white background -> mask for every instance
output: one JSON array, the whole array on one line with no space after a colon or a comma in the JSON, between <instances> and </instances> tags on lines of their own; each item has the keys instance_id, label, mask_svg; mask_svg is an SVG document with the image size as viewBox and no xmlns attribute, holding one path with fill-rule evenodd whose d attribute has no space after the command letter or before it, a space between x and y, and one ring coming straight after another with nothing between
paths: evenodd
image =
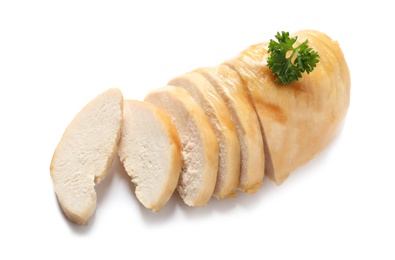
<instances>
[{"instance_id":1,"label":"white background","mask_svg":"<svg viewBox=\"0 0 395 260\"><path fill-rule=\"evenodd\" d=\"M394 15L389 1L306 1L143 1L81 1L4 1L0 1L0 150L1 154L0 211L0 259L139 259L159 257L165 259L296 259L395 259L395 137L395 86ZM297 171L280 187L266 180L263 188L254 195L239 194L237 199L217 200L213 198L205 208L186 207L177 194L160 213L152 213L137 203L131 184L117 159L107 179L97 187L98 203L96 213L86 227L73 225L63 216L54 193L49 173L50 159L67 125L81 108L98 94L111 87L120 88L126 98L141 99L151 90L165 85L171 78L200 67L217 65L254 43L270 40L280 30L295 32L301 29L317 29L339 41L350 68L352 81L351 104L342 132L322 154Z\"/></svg>"}]
</instances>

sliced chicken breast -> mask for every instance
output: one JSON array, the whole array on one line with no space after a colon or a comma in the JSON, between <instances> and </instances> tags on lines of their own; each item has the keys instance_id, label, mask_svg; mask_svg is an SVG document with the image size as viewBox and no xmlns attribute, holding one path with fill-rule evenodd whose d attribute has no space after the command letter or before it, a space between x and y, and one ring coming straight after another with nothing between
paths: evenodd
<instances>
[{"instance_id":1,"label":"sliced chicken breast","mask_svg":"<svg viewBox=\"0 0 395 260\"><path fill-rule=\"evenodd\" d=\"M178 133L168 114L161 109L149 103L131 100L127 100L124 107L123 124L122 132L118 150L119 157L132 181L136 185L135 192L137 198L145 207L154 211L160 211L168 201L176 188L178 181L182 164L181 145Z\"/></svg>"},{"instance_id":2,"label":"sliced chicken breast","mask_svg":"<svg viewBox=\"0 0 395 260\"><path fill-rule=\"evenodd\" d=\"M303 77L296 82L286 86L275 83L275 78L267 66L268 50L268 43L254 44L242 52L236 57L225 62L226 65L234 69L241 76L247 87L253 100L264 129L272 163L274 169L268 172L268 176L278 184L282 183L294 170L308 162L323 150L333 140L340 128L347 112L350 100L350 73L343 54L338 43L323 33L311 30L305 30L294 33L291 37L298 36L297 45L308 39L308 46L319 53L320 58L316 68L309 74L303 73Z\"/></svg>"},{"instance_id":3,"label":"sliced chicken breast","mask_svg":"<svg viewBox=\"0 0 395 260\"><path fill-rule=\"evenodd\" d=\"M265 160L263 139L258 118L248 92L241 79L235 71L226 66L222 65L217 67L207 68L202 68L195 71L206 77L225 101L231 113L231 116L237 130L241 151L241 169L239 187L242 191L249 193L255 193L262 185L264 174Z\"/></svg>"},{"instance_id":4,"label":"sliced chicken breast","mask_svg":"<svg viewBox=\"0 0 395 260\"><path fill-rule=\"evenodd\" d=\"M98 96L88 104L79 112L66 129L54 153L50 168L50 172L57 197L61 207L66 216L72 221L82 225L85 225L96 209L96 198L95 185L104 179L112 163L116 150L120 135L122 123L123 99L121 91L117 89L111 89Z\"/></svg>"},{"instance_id":5,"label":"sliced chicken breast","mask_svg":"<svg viewBox=\"0 0 395 260\"><path fill-rule=\"evenodd\" d=\"M205 206L210 199L214 190L217 177L219 152L218 143L217 139L208 119L203 110L196 102L187 90L179 87L167 86L150 92L146 97L145 101L149 102L165 110L170 116L178 131L181 141L182 147L183 163L179 183L177 189L186 204L190 206Z\"/></svg>"},{"instance_id":6,"label":"sliced chicken breast","mask_svg":"<svg viewBox=\"0 0 395 260\"><path fill-rule=\"evenodd\" d=\"M236 129L232 120L230 112L225 102L206 78L198 73L193 72L174 78L167 85L179 86L187 90L204 111L208 118L219 142L219 166L216 184L213 195L219 198L235 197L237 188L239 184L241 159L240 158L240 147L237 134Z\"/></svg>"}]
</instances>

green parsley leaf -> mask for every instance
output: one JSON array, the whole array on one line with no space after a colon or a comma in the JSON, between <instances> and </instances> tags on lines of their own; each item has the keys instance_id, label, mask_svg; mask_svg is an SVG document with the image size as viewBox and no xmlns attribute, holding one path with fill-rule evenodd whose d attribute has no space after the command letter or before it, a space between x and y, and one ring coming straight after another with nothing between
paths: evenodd
<instances>
[{"instance_id":1,"label":"green parsley leaf","mask_svg":"<svg viewBox=\"0 0 395 260\"><path fill-rule=\"evenodd\" d=\"M289 37L289 32L283 32L280 35L279 31L275 36L278 42L274 40L270 40L268 48L269 56L267 61L267 65L272 71L273 75L277 75L276 83L289 84L296 81L302 77L302 73L305 72L309 73L313 71L319 61L319 56L317 52L308 47L308 40L306 39L303 43L296 47L292 45L297 41L297 36L292 38Z\"/></svg>"}]
</instances>

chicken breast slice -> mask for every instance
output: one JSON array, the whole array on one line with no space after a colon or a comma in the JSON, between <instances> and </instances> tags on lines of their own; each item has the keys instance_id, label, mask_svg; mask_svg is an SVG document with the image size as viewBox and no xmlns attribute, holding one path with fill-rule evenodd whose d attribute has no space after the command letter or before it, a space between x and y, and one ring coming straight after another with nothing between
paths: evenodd
<instances>
[{"instance_id":1,"label":"chicken breast slice","mask_svg":"<svg viewBox=\"0 0 395 260\"><path fill-rule=\"evenodd\" d=\"M178 181L182 164L181 145L178 133L168 114L161 109L149 103L132 100L127 100L124 107L123 124L122 132L118 150L119 157L132 181L136 186L135 190L136 196L141 203L147 208L153 211L160 211L169 200L176 188Z\"/></svg>"},{"instance_id":2,"label":"chicken breast slice","mask_svg":"<svg viewBox=\"0 0 395 260\"><path fill-rule=\"evenodd\" d=\"M66 216L72 221L82 225L86 224L96 209L96 198L95 185L101 182L105 177L112 163L116 150L120 135L122 122L123 98L121 91L117 89L111 89L101 94L89 103L79 112L66 129L54 153L50 167L50 174L52 178L54 189L61 207Z\"/></svg>"},{"instance_id":3,"label":"chicken breast slice","mask_svg":"<svg viewBox=\"0 0 395 260\"><path fill-rule=\"evenodd\" d=\"M225 101L231 113L231 116L236 128L239 140L241 151L241 169L239 185L239 189L250 194L255 192L262 186L264 175L265 159L263 139L258 118L248 92L241 79L235 71L224 65L215 67L198 69L196 72L201 73L215 88L220 95Z\"/></svg>"},{"instance_id":4,"label":"chicken breast slice","mask_svg":"<svg viewBox=\"0 0 395 260\"><path fill-rule=\"evenodd\" d=\"M205 206L210 199L214 190L217 177L219 152L218 143L217 139L208 119L203 110L196 102L187 90L179 87L171 86L167 86L150 92L146 97L145 101L149 102L165 110L170 116L179 134L182 146L183 163L179 183L177 189L180 195L186 204L190 206Z\"/></svg>"},{"instance_id":5,"label":"chicken breast slice","mask_svg":"<svg viewBox=\"0 0 395 260\"><path fill-rule=\"evenodd\" d=\"M178 86L188 90L197 103L201 106L208 118L219 142L219 165L216 184L213 195L220 199L223 198L236 197L236 191L239 184L241 159L240 158L240 147L237 134L236 129L232 120L230 112L225 102L206 78L200 74L195 72L191 72L172 79L168 84L169 85Z\"/></svg>"}]
</instances>

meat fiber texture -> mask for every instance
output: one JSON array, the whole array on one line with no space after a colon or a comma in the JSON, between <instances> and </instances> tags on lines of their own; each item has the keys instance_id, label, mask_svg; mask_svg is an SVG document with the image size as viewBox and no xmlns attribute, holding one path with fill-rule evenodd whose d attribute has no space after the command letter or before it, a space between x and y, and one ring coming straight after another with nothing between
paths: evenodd
<instances>
[{"instance_id":1,"label":"meat fiber texture","mask_svg":"<svg viewBox=\"0 0 395 260\"><path fill-rule=\"evenodd\" d=\"M200 68L170 80L169 85L149 92L144 101L157 105L161 120L151 105L147 107L142 103L127 111L130 115L142 108L155 120L151 132L162 136L170 146L162 149L172 150L175 168L163 161L151 162L156 157L148 154L150 150L130 147L123 141L122 159L124 164L130 153L136 156L142 151L150 163L141 162L136 169L137 161L129 160L126 167L135 185L140 186L138 198L143 205L156 211L164 206L177 186L178 191L186 204L192 206L204 206L213 194L218 198L236 197L236 189L252 194L261 187L264 175L278 184L283 183L294 170L305 164L325 149L338 133L346 116L350 101L350 74L346 61L338 43L322 32L304 29L290 36L298 36L297 45L308 39L309 47L318 52L320 57L316 68L309 74L304 73L299 81L286 85L277 84L271 70L267 67L268 43L259 43L249 47L236 56L215 67ZM68 126L54 154L50 169L55 191L65 215L71 220L79 224L85 224L96 208L96 194L93 187L105 177L116 151L122 127L123 99L121 92L116 89L110 89L89 103ZM143 118L130 116L127 125L133 139L137 139L145 124ZM144 168L148 165L153 165L166 174L160 178L152 177L155 173ZM156 187L157 192L146 197L151 187ZM145 139L144 146L149 144L149 136L143 134ZM139 123L138 130L133 124L133 120ZM167 183L172 186L166 188Z\"/></svg>"},{"instance_id":2,"label":"meat fiber texture","mask_svg":"<svg viewBox=\"0 0 395 260\"><path fill-rule=\"evenodd\" d=\"M123 97L121 91L117 89L111 89L98 96L90 102L79 112L66 129L54 153L50 168L50 173L52 178L54 189L61 207L66 216L72 221L82 225L85 225L96 209L96 194L94 186L102 181L105 177L113 161L120 136L122 123L123 101Z\"/></svg>"}]
</instances>

